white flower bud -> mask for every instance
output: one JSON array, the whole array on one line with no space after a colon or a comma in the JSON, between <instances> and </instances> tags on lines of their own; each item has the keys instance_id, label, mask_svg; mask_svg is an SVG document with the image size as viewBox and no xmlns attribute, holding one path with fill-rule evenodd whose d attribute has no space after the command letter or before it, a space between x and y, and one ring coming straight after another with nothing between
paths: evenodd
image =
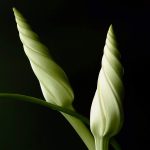
<instances>
[{"instance_id":1,"label":"white flower bud","mask_svg":"<svg viewBox=\"0 0 150 150\"><path fill-rule=\"evenodd\" d=\"M95 139L95 142L96 150L107 150L108 148L109 139L116 134L117 134L121 127L123 120L123 113L121 101L122 101L124 88L123 87L122 79L123 73L123 68L120 62L120 54L117 48L116 40L115 37L112 26L110 26L109 30L107 35L106 42L104 49L104 53L102 59L102 67L99 74L96 92L92 103L90 115L90 127Z\"/></svg>"},{"instance_id":2,"label":"white flower bud","mask_svg":"<svg viewBox=\"0 0 150 150\"><path fill-rule=\"evenodd\" d=\"M15 9L13 9L19 33L20 38L23 44L24 50L31 64L31 66L34 72L40 83L43 94L46 100L47 101L53 104L69 108L72 108L72 102L74 98L74 96L73 92L66 75L64 71L56 64L50 55L48 49L41 43L37 34L33 32L27 22L21 14L21 13L14 8Z\"/></svg>"}]
</instances>

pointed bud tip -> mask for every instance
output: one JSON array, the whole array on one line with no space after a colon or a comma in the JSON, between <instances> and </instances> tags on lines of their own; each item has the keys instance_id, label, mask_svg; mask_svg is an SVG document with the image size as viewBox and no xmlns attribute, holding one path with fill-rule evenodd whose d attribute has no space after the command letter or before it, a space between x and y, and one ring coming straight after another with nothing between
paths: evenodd
<instances>
[{"instance_id":1,"label":"pointed bud tip","mask_svg":"<svg viewBox=\"0 0 150 150\"><path fill-rule=\"evenodd\" d=\"M14 6L12 9L15 14L17 11L17 10Z\"/></svg>"},{"instance_id":2,"label":"pointed bud tip","mask_svg":"<svg viewBox=\"0 0 150 150\"><path fill-rule=\"evenodd\" d=\"M111 24L109 28L108 33L112 35L113 36L115 36L114 31L113 25Z\"/></svg>"},{"instance_id":3,"label":"pointed bud tip","mask_svg":"<svg viewBox=\"0 0 150 150\"><path fill-rule=\"evenodd\" d=\"M14 13L15 17L19 17L25 20L23 16L19 11L19 10L14 7L12 8Z\"/></svg>"}]
</instances>

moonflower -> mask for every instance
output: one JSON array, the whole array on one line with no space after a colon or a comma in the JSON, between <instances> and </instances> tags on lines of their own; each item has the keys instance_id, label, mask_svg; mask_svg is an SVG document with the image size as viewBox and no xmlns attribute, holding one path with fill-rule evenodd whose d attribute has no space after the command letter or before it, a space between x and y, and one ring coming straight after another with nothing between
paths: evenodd
<instances>
[{"instance_id":1,"label":"moonflower","mask_svg":"<svg viewBox=\"0 0 150 150\"><path fill-rule=\"evenodd\" d=\"M122 105L123 92L124 90L122 80L123 72L123 68L120 62L120 53L117 48L117 44L115 36L112 25L111 25L109 29L107 34L106 43L104 49L104 53L102 59L102 66L99 75L97 85L97 87L94 98L92 103L90 115L90 127L95 139L95 144L96 150L108 150L109 140L112 136L116 135L120 129L122 125L123 120Z\"/></svg>"}]
</instances>

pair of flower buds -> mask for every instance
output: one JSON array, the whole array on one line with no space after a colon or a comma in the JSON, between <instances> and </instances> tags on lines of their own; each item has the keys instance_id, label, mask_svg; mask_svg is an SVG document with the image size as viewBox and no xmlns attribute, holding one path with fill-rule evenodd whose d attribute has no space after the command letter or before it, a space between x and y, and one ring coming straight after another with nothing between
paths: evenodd
<instances>
[{"instance_id":1,"label":"pair of flower buds","mask_svg":"<svg viewBox=\"0 0 150 150\"><path fill-rule=\"evenodd\" d=\"M90 113L90 128L95 140L96 150L107 150L108 148L109 139L116 134L117 134L121 127L123 121L122 108L123 88L122 78L123 72L123 68L120 62L120 54L117 48L117 45L112 25L111 25L108 31L106 42L104 49L104 53L102 59L102 66L99 75L97 84L97 88L93 100ZM39 42L39 38L37 34L33 32L27 22L24 18L19 11L14 8L14 12L18 30L20 38L23 44L24 50L30 62L32 68L36 76L39 81L42 91L44 97L46 101L59 106L74 110L72 103L74 99L74 94L66 75L60 66L56 64L49 53L48 49L44 45Z\"/></svg>"}]
</instances>

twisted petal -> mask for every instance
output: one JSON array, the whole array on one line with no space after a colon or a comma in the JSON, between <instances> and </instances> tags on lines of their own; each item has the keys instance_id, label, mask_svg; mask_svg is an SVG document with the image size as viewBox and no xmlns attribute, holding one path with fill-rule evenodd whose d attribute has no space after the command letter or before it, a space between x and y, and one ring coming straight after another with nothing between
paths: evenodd
<instances>
[{"instance_id":1,"label":"twisted petal","mask_svg":"<svg viewBox=\"0 0 150 150\"><path fill-rule=\"evenodd\" d=\"M101 138L106 137L110 137L116 134L119 130L122 124L123 118L122 107L121 103L123 96L123 92L124 90L122 80L123 72L123 68L120 62L120 54L117 48L117 45L115 37L112 26L110 26L109 30L107 35L106 42L104 49L104 53L102 59L102 67L99 74L97 87L94 98L92 103L90 117L90 122L91 130L95 138L97 139L97 137Z\"/></svg>"},{"instance_id":2,"label":"twisted petal","mask_svg":"<svg viewBox=\"0 0 150 150\"><path fill-rule=\"evenodd\" d=\"M30 62L32 68L34 72L40 83L41 88L44 96L47 101L60 106L66 107L70 107L74 98L74 95L66 75L62 69L56 64L49 53L48 48L41 43L37 34L33 32L27 22L24 18L20 13L19 11L14 8L15 9L13 9L19 33L20 38L23 44L24 50Z\"/></svg>"}]
</instances>

